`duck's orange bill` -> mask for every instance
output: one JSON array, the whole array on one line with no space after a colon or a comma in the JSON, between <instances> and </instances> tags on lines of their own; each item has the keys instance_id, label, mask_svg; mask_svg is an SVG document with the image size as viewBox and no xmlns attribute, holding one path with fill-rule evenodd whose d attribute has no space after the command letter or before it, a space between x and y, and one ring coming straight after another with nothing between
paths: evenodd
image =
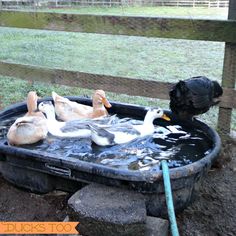
<instances>
[{"instance_id":1,"label":"duck's orange bill","mask_svg":"<svg viewBox=\"0 0 236 236\"><path fill-rule=\"evenodd\" d=\"M106 97L102 98L102 103L106 106L104 107L110 108L112 106L106 98L104 98Z\"/></svg>"},{"instance_id":2,"label":"duck's orange bill","mask_svg":"<svg viewBox=\"0 0 236 236\"><path fill-rule=\"evenodd\" d=\"M165 114L163 114L161 118L163 118L165 120L170 121L171 119Z\"/></svg>"}]
</instances>

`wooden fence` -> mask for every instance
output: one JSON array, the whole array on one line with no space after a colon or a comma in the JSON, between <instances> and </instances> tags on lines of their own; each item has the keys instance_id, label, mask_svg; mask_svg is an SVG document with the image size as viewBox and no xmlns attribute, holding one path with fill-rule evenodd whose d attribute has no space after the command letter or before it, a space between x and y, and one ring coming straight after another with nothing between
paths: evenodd
<instances>
[{"instance_id":1,"label":"wooden fence","mask_svg":"<svg viewBox=\"0 0 236 236\"><path fill-rule=\"evenodd\" d=\"M218 128L222 135L230 132L231 117L232 109L236 107L236 92L235 88L236 68L236 1L231 0L229 11L229 20L206 20L171 18L114 16L66 14L42 12L34 12L0 11L0 26L37 29L65 31L122 35L131 35L140 36L200 40L215 41L226 42L222 84L224 88L224 93L220 107L218 123ZM92 89L101 88L112 92L143 96L164 99L168 99L168 94L170 87L174 85L169 83L131 78L123 78L119 77L86 73L64 70L37 67L35 66L0 62L0 74L7 76L17 77L28 80L38 80L53 83L75 86Z\"/></svg>"},{"instance_id":2,"label":"wooden fence","mask_svg":"<svg viewBox=\"0 0 236 236\"><path fill-rule=\"evenodd\" d=\"M72 7L90 6L99 7L104 6L108 7L117 6L166 6L189 7L229 7L229 0L100 0L102 1L96 0L0 0L0 6L4 9L9 9L13 8L18 9L24 7L32 7L43 8L47 7L51 8Z\"/></svg>"}]
</instances>

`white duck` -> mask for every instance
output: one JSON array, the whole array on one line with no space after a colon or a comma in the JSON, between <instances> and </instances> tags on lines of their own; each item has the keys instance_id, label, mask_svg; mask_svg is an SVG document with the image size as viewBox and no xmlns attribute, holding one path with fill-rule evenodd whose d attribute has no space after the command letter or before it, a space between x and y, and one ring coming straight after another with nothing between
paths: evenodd
<instances>
[{"instance_id":1,"label":"white duck","mask_svg":"<svg viewBox=\"0 0 236 236\"><path fill-rule=\"evenodd\" d=\"M162 109L158 108L150 108L147 112L142 125L119 124L118 124L108 128L104 128L89 124L90 127L92 132L91 137L93 142L100 146L105 146L110 145L121 144L129 142L139 137L145 136L147 135L151 135L154 133L155 129L153 122L155 118L161 118L169 121L170 119L169 117L165 115Z\"/></svg>"},{"instance_id":2,"label":"white duck","mask_svg":"<svg viewBox=\"0 0 236 236\"><path fill-rule=\"evenodd\" d=\"M89 126L88 126L86 121L81 120L77 120L65 122L61 122L57 120L56 119L55 109L52 103L53 102L48 101L46 102L42 102L38 105L38 109L46 115L47 119L47 125L49 133L50 133L55 136L60 137L73 137L82 138L89 137L91 136L91 132Z\"/></svg>"}]
</instances>

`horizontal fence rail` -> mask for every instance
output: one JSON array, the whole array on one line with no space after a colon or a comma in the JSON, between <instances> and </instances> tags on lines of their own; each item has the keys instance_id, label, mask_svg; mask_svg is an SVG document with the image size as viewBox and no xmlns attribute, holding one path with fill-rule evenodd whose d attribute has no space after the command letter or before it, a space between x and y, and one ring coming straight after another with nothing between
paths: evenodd
<instances>
[{"instance_id":1,"label":"horizontal fence rail","mask_svg":"<svg viewBox=\"0 0 236 236\"><path fill-rule=\"evenodd\" d=\"M120 6L147 6L151 7L156 6L165 6L188 7L218 7L216 8L223 7L229 7L229 0L99 0L42 0L0 0L0 5L1 3L3 8L12 8L19 9L25 7L29 7L46 8L44 7L52 8L75 7L85 7L89 6L96 7L100 7L107 6L105 7Z\"/></svg>"},{"instance_id":2,"label":"horizontal fence rail","mask_svg":"<svg viewBox=\"0 0 236 236\"><path fill-rule=\"evenodd\" d=\"M96 15L65 14L59 13L33 12L11 11L0 11L0 26L7 27L12 27L48 30L68 31L73 32L95 33L106 34L121 35L138 36L153 37L168 38L181 39L198 40L215 41L236 43L236 20L203 20L193 19L173 18L143 17Z\"/></svg>"},{"instance_id":3,"label":"horizontal fence rail","mask_svg":"<svg viewBox=\"0 0 236 236\"><path fill-rule=\"evenodd\" d=\"M169 99L168 94L169 89L174 85L171 83L167 83L150 80L137 79L131 78L111 76L88 73L73 71L41 67L29 65L16 64L3 62L0 61L0 74L5 76L16 77L28 80L29 81L36 80L34 81L48 82L54 84L58 84L90 89L95 89L102 88L107 91L126 94L134 96L139 96L150 97L164 99Z\"/></svg>"},{"instance_id":4,"label":"horizontal fence rail","mask_svg":"<svg viewBox=\"0 0 236 236\"><path fill-rule=\"evenodd\" d=\"M139 96L169 100L169 90L173 87L174 83L161 82L152 80L145 80L132 78L120 77L104 75L85 73L74 71L65 70L57 69L53 69L28 65L17 64L2 62L0 60L0 69L1 75L14 77L18 77L30 81L35 81L48 82L52 84L58 84L90 89L95 89L102 88L107 91L135 96ZM226 108L236 108L236 90L232 89L224 88L224 95L222 96L220 106Z\"/></svg>"}]
</instances>

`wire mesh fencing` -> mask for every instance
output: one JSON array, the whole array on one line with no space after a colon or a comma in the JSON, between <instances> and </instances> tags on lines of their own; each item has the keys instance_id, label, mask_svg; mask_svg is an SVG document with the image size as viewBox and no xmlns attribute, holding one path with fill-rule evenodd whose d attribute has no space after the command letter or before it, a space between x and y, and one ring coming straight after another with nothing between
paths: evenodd
<instances>
[{"instance_id":1,"label":"wire mesh fencing","mask_svg":"<svg viewBox=\"0 0 236 236\"><path fill-rule=\"evenodd\" d=\"M159 106L165 109L169 109L169 97L168 92L173 84L180 80L184 80L194 76L204 75L210 79L221 82L224 60L224 42L199 41L155 37L151 32L156 32L156 25L151 18L141 19L112 17L105 21L98 17L82 18L77 19L75 14L47 15L43 19L39 13L32 17L21 15L16 19L14 13L4 19L0 18L1 25L15 23L17 28L0 27L0 39L2 43L0 55L0 67L1 75L0 86L5 89L0 92L2 107L18 101L24 100L29 90L36 90L41 97L50 96L53 89L62 95L85 95L91 97L94 89L105 89L111 100L149 106ZM216 128L218 121L218 108L213 108L204 115L199 116L203 121ZM221 119L222 132L229 132L225 124L230 123L232 129L236 129L236 119L235 110L232 111L232 121L225 111ZM170 32L174 29L169 21L158 21L160 32ZM73 9L78 10L73 4L87 6L88 1L66 1ZM48 7L48 1L30 1L36 9L41 3ZM94 13L105 14L107 9L99 9ZM197 15L206 14L205 9L199 9ZM116 32L120 33L123 29L127 30L124 34L117 35ZM31 29L31 23L33 28L39 24L39 30ZM225 32L224 37L231 37L230 33ZM189 27L198 23L191 21ZM47 22L50 17L57 20ZM134 13L135 8L131 8L130 14ZM181 34L176 31L174 37ZM206 30L205 36L211 35ZM150 10L160 8L153 6ZM177 24L188 24L184 21ZM31 82L26 82L18 79L24 79ZM173 16L173 11L170 11L169 15ZM111 6L112 11L118 10ZM144 3L140 4L141 11ZM146 12L147 16L153 12ZM27 29L21 28L25 24ZM86 32L80 32L83 28ZM123 5L128 2L122 1ZM67 32L74 30L78 32ZM101 24L104 28L100 29ZM73 87L65 87L64 85Z\"/></svg>"}]
</instances>

